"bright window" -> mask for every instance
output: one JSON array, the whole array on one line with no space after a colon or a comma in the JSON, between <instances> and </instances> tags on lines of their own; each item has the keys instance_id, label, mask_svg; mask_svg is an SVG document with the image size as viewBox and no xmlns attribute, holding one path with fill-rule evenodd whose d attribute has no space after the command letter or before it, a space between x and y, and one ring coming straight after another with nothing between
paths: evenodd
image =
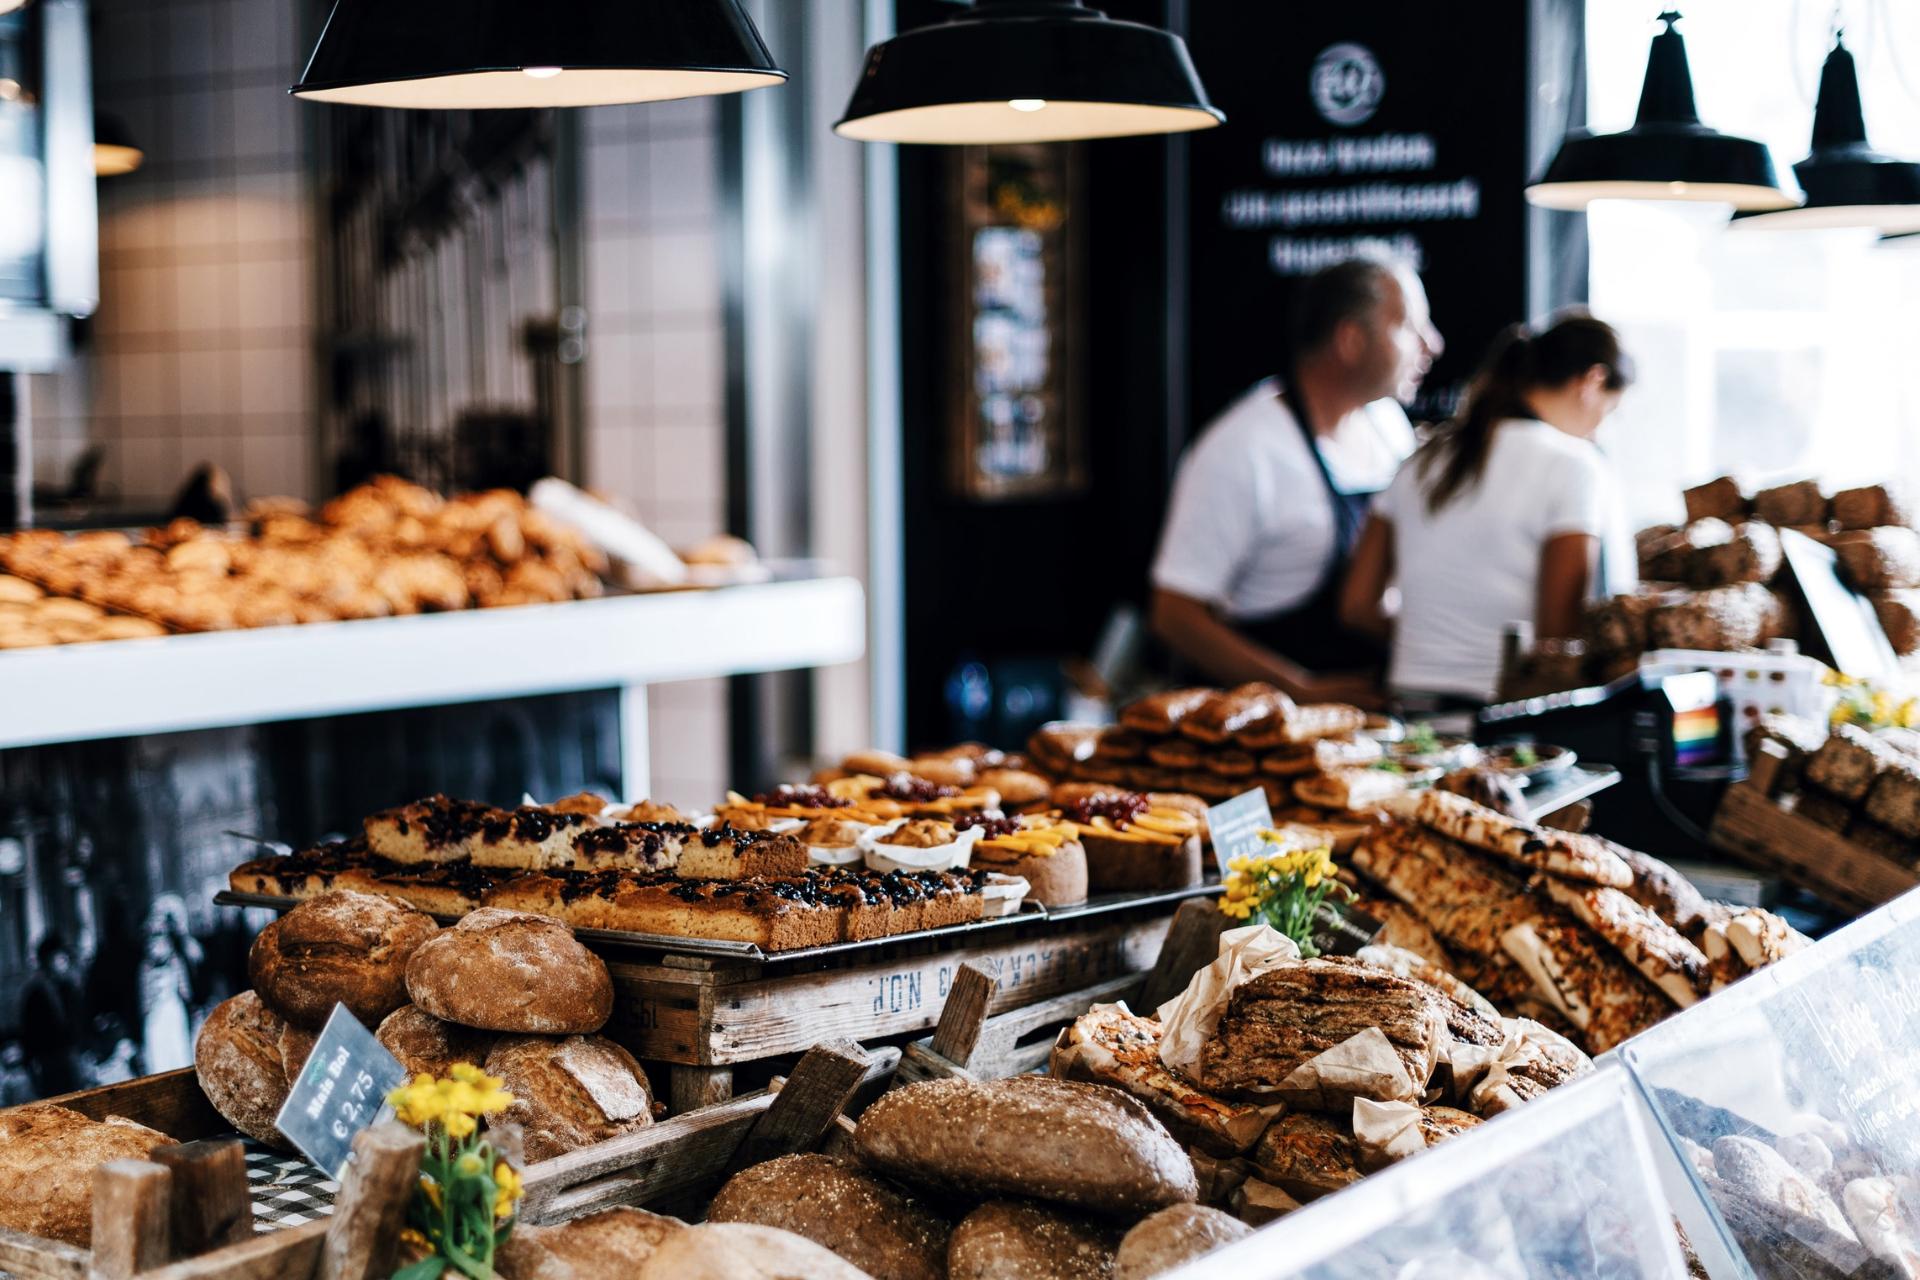
<instances>
[{"instance_id":1,"label":"bright window","mask_svg":"<svg viewBox=\"0 0 1920 1280\"><path fill-rule=\"evenodd\" d=\"M1640 369L1640 379L1606 434L1636 524L1680 518L1679 489L1727 472L1754 486L1812 476L1835 488L1894 479L1920 483L1920 237L1883 242L1872 231L1730 231L1724 207L1609 200L1590 207L1592 308L1621 329ZM1808 150L1815 88L1830 42L1832 7L1802 0L1694 0L1678 28L1686 36L1701 119L1716 129L1766 141L1784 178ZM1878 151L1920 159L1920 7L1909 0L1853 0L1842 5L1847 43L1858 61L1869 136ZM1596 130L1619 129L1632 123L1652 35L1651 7L1604 0L1588 5L1589 119Z\"/></svg>"}]
</instances>

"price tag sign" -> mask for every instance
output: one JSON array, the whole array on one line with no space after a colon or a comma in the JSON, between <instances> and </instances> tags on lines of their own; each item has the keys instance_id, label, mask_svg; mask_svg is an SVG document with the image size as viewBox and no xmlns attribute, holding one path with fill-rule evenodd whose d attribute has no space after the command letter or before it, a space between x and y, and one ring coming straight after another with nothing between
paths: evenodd
<instances>
[{"instance_id":1,"label":"price tag sign","mask_svg":"<svg viewBox=\"0 0 1920 1280\"><path fill-rule=\"evenodd\" d=\"M1322 956L1353 956L1362 948L1372 944L1384 927L1384 922L1345 904L1323 899L1316 910L1311 926L1310 939Z\"/></svg>"},{"instance_id":2,"label":"price tag sign","mask_svg":"<svg viewBox=\"0 0 1920 1280\"><path fill-rule=\"evenodd\" d=\"M1264 845L1259 833L1272 826L1271 813L1264 791L1256 788L1218 805L1210 806L1207 811L1210 836L1218 862L1224 871L1232 858L1244 854L1258 853Z\"/></svg>"},{"instance_id":3,"label":"price tag sign","mask_svg":"<svg viewBox=\"0 0 1920 1280\"><path fill-rule=\"evenodd\" d=\"M341 1003L336 1005L275 1122L279 1131L316 1166L338 1180L350 1157L352 1140L359 1131L393 1115L385 1097L408 1078L404 1067Z\"/></svg>"}]
</instances>

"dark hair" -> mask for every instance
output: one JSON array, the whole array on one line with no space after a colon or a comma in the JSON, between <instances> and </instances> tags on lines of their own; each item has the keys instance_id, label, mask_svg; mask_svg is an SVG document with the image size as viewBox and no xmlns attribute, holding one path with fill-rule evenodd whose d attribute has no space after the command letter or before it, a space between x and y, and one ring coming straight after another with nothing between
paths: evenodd
<instances>
[{"instance_id":1,"label":"dark hair","mask_svg":"<svg viewBox=\"0 0 1920 1280\"><path fill-rule=\"evenodd\" d=\"M1461 414L1444 424L1421 451L1418 464L1421 481L1427 484L1428 509L1434 513L1479 483L1490 455L1495 429L1502 420L1534 416L1528 397L1532 391L1563 386L1598 366L1606 371L1605 388L1620 391L1634 381L1634 368L1614 329L1604 322L1578 311L1565 314L1542 332L1532 333L1526 325L1514 325L1501 334L1469 387Z\"/></svg>"},{"instance_id":2,"label":"dark hair","mask_svg":"<svg viewBox=\"0 0 1920 1280\"><path fill-rule=\"evenodd\" d=\"M1292 356L1296 359L1324 347L1344 321L1365 319L1385 301L1387 284L1394 279L1398 264L1383 256L1364 255L1349 258L1324 268L1302 281L1294 298L1289 332Z\"/></svg>"}]
</instances>

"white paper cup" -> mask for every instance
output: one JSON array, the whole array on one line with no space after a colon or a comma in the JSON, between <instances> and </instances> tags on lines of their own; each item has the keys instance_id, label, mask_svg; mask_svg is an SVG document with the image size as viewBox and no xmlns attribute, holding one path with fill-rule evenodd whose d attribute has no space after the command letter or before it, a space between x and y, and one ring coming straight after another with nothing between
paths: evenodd
<instances>
[{"instance_id":1,"label":"white paper cup","mask_svg":"<svg viewBox=\"0 0 1920 1280\"><path fill-rule=\"evenodd\" d=\"M906 872L941 871L961 869L969 865L973 848L982 836L982 828L975 827L959 832L956 841L927 849L884 844L884 839L906 824L909 819L901 818L870 829L860 837L858 844L867 867L882 874L898 871Z\"/></svg>"}]
</instances>

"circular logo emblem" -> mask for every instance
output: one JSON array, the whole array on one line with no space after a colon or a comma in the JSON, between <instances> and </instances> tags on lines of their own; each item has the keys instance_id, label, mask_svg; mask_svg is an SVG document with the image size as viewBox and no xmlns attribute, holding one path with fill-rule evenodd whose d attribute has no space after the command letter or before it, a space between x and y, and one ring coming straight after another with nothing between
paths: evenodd
<instances>
[{"instance_id":1,"label":"circular logo emblem","mask_svg":"<svg viewBox=\"0 0 1920 1280\"><path fill-rule=\"evenodd\" d=\"M1318 55L1312 68L1310 90L1317 109L1332 124L1351 126L1363 123L1375 114L1384 96L1385 77L1371 50L1359 44L1343 42L1330 46Z\"/></svg>"}]
</instances>

